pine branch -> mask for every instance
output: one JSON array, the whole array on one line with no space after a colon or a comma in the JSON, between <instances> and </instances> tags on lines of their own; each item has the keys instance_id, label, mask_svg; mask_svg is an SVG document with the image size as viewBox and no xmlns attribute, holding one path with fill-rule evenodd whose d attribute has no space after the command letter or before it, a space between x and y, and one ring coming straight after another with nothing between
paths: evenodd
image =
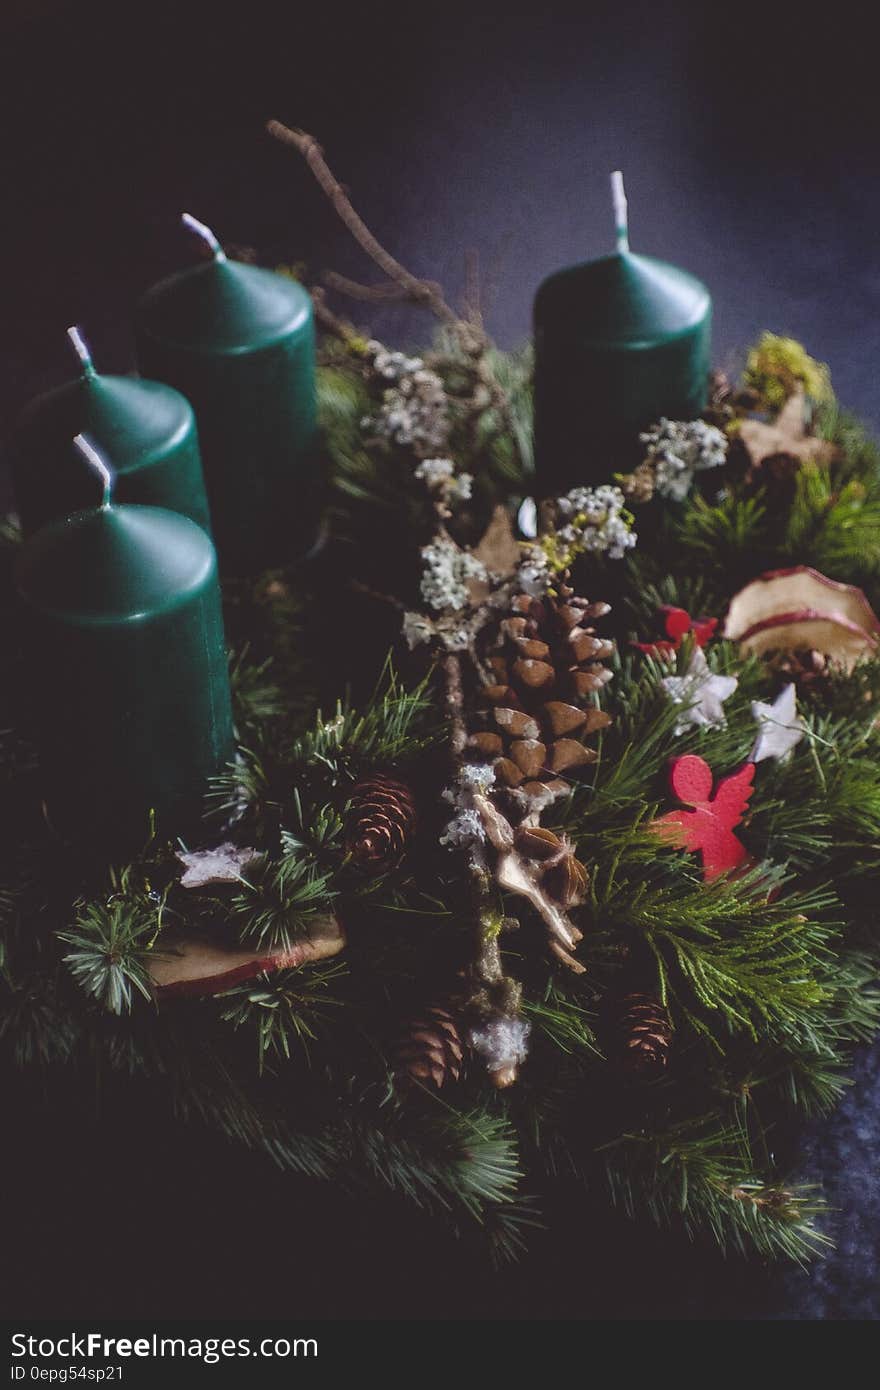
<instances>
[{"instance_id":1,"label":"pine branch","mask_svg":"<svg viewBox=\"0 0 880 1390\"><path fill-rule=\"evenodd\" d=\"M123 872L113 893L104 901L80 902L72 929L58 932L58 938L73 948L63 957L77 982L106 1009L116 1015L131 1011L134 992L151 1001L152 991L147 963L147 953L161 930L163 903L130 892L129 875Z\"/></svg>"},{"instance_id":2,"label":"pine branch","mask_svg":"<svg viewBox=\"0 0 880 1390\"><path fill-rule=\"evenodd\" d=\"M734 1128L719 1130L699 1122L687 1122L664 1132L625 1135L604 1150L606 1176L613 1201L632 1218L645 1213L660 1227L681 1226L692 1240L709 1231L723 1252L733 1251L744 1255L756 1252L770 1259L788 1258L802 1263L820 1253L831 1244L814 1224L824 1205L806 1188L791 1188L762 1179L754 1171L744 1133Z\"/></svg>"},{"instance_id":3,"label":"pine branch","mask_svg":"<svg viewBox=\"0 0 880 1390\"><path fill-rule=\"evenodd\" d=\"M269 1059L288 1062L298 1048L308 1061L310 1043L316 1041L327 1026L330 1012L342 1003L327 992L328 985L348 971L345 964L335 963L328 966L275 972L272 976L263 975L256 981L241 985L221 996L224 1006L221 1017L237 1029L244 1027L256 1035L259 1073L263 1073Z\"/></svg>"}]
</instances>

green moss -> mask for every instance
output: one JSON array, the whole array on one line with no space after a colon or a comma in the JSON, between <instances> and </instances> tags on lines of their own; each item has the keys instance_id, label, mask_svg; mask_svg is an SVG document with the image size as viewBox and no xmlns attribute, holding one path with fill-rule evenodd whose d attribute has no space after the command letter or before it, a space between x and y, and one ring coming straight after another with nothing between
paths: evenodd
<instances>
[{"instance_id":1,"label":"green moss","mask_svg":"<svg viewBox=\"0 0 880 1390\"><path fill-rule=\"evenodd\" d=\"M793 392L800 386L808 397L816 404L830 403L834 398L828 367L810 356L797 340L764 332L756 345L749 351L743 384L759 396L761 404L772 411L779 411Z\"/></svg>"}]
</instances>

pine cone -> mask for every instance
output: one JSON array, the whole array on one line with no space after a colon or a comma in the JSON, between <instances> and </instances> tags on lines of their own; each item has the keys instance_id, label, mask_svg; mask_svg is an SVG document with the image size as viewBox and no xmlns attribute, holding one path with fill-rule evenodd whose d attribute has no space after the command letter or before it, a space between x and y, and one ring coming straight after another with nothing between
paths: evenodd
<instances>
[{"instance_id":1,"label":"pine cone","mask_svg":"<svg viewBox=\"0 0 880 1390\"><path fill-rule=\"evenodd\" d=\"M448 1079L457 1083L461 1073L464 1048L455 1019L445 1006L436 1004L426 1008L419 1017L411 1021L395 1049L394 1070L398 1083L431 1086L440 1089Z\"/></svg>"},{"instance_id":2,"label":"pine cone","mask_svg":"<svg viewBox=\"0 0 880 1390\"><path fill-rule=\"evenodd\" d=\"M611 672L600 663L613 652L613 642L596 637L588 621L610 612L609 605L577 597L564 578L556 594L537 600L524 593L513 599L513 613L502 622L502 651L490 660L497 683L486 686L481 694L492 710L469 739L472 755L492 761L498 782L539 803L549 792L566 789L555 774L572 771L596 760L596 752L583 744L584 737L610 724L610 715L592 706L584 708L591 695L611 680Z\"/></svg>"},{"instance_id":3,"label":"pine cone","mask_svg":"<svg viewBox=\"0 0 880 1390\"><path fill-rule=\"evenodd\" d=\"M416 813L412 792L405 783L387 774L375 773L358 782L352 791L346 821L346 843L351 856L360 867L378 873L391 869L401 860L415 827Z\"/></svg>"},{"instance_id":4,"label":"pine cone","mask_svg":"<svg viewBox=\"0 0 880 1390\"><path fill-rule=\"evenodd\" d=\"M656 1079L666 1069L673 1031L667 1010L656 997L643 993L631 993L622 999L616 1025L618 1059L625 1070L638 1080Z\"/></svg>"}]
</instances>

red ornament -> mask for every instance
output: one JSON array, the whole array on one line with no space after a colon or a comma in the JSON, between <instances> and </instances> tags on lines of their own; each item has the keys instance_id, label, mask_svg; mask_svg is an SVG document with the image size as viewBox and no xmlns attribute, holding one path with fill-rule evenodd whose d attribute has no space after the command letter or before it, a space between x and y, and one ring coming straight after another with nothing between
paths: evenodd
<instances>
[{"instance_id":1,"label":"red ornament","mask_svg":"<svg viewBox=\"0 0 880 1390\"><path fill-rule=\"evenodd\" d=\"M752 861L746 848L733 832L741 820L753 789L754 765L751 761L729 776L720 780L713 796L713 773L707 762L697 755L689 754L671 760L670 785L674 795L692 809L670 812L654 821L651 828L669 843L690 852L701 852L704 878L708 882L724 873L745 866Z\"/></svg>"},{"instance_id":2,"label":"red ornament","mask_svg":"<svg viewBox=\"0 0 880 1390\"><path fill-rule=\"evenodd\" d=\"M714 618L692 619L685 609L668 605L664 605L659 611L664 617L664 629L669 640L662 639L652 643L633 642L633 646L642 652L654 656L661 656L678 650L685 635L691 635L697 647L704 647L713 636L718 625L718 619Z\"/></svg>"}]
</instances>

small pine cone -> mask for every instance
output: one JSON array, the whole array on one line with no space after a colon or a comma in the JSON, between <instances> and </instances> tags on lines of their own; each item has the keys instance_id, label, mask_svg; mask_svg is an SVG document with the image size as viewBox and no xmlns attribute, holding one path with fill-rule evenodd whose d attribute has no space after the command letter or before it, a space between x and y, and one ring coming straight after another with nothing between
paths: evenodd
<instances>
[{"instance_id":1,"label":"small pine cone","mask_svg":"<svg viewBox=\"0 0 880 1390\"><path fill-rule=\"evenodd\" d=\"M616 1025L618 1042L617 1055L621 1065L630 1075L639 1080L651 1080L661 1076L667 1065L673 1031L667 1010L656 997L643 993L631 993L622 999Z\"/></svg>"},{"instance_id":2,"label":"small pine cone","mask_svg":"<svg viewBox=\"0 0 880 1390\"><path fill-rule=\"evenodd\" d=\"M446 1007L436 1004L426 1008L419 1017L409 1022L395 1049L394 1071L398 1084L432 1086L439 1090L448 1080L458 1082L461 1073L464 1049L456 1021Z\"/></svg>"},{"instance_id":3,"label":"small pine cone","mask_svg":"<svg viewBox=\"0 0 880 1390\"><path fill-rule=\"evenodd\" d=\"M377 874L395 867L402 857L415 827L416 813L413 794L405 783L387 774L375 773L358 782L352 791L346 821L346 845L353 859L361 867Z\"/></svg>"}]
</instances>

